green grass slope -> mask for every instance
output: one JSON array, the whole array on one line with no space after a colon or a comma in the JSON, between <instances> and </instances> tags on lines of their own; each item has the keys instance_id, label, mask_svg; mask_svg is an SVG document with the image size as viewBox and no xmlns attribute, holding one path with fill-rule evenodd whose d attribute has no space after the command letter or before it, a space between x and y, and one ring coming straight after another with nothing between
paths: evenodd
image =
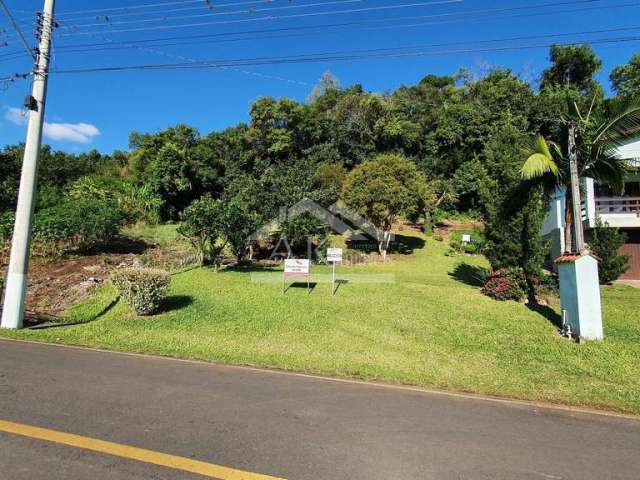
<instances>
[{"instance_id":1,"label":"green grass slope","mask_svg":"<svg viewBox=\"0 0 640 480\"><path fill-rule=\"evenodd\" d=\"M429 239L424 247L386 264L338 268L338 276L348 274L350 282L341 285L335 298L330 295L330 283L319 283L309 295L305 288L292 288L281 294L280 272L272 272L272 282L258 282L253 270L229 270L216 273L207 269L195 269L174 275L166 312L146 319L129 315L127 306L119 303L109 308L116 296L110 287L101 288L91 299L69 310L69 320L87 322L79 325L43 330L1 331L0 336L65 343L306 372L431 387L640 413L640 290L620 286L603 288L605 342L580 345L561 338L551 321L558 316L551 308L534 311L519 303L494 301L482 295L473 283L473 265L485 265L482 258L445 256L446 245ZM368 275L386 275L394 279L391 283L361 283ZM329 275L329 267L313 267L314 274Z\"/></svg>"}]
</instances>

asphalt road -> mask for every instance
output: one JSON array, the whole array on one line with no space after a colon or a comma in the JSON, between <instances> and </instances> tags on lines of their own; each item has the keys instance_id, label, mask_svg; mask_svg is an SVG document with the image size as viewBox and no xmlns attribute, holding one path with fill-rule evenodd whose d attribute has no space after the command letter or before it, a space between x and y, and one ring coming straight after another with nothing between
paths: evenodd
<instances>
[{"instance_id":1,"label":"asphalt road","mask_svg":"<svg viewBox=\"0 0 640 480\"><path fill-rule=\"evenodd\" d=\"M50 429L288 479L330 480L475 479L640 479L640 420L555 409L530 405L415 391L254 370L0 340L0 420ZM183 471L0 431L0 480L192 479L204 477Z\"/></svg>"}]
</instances>

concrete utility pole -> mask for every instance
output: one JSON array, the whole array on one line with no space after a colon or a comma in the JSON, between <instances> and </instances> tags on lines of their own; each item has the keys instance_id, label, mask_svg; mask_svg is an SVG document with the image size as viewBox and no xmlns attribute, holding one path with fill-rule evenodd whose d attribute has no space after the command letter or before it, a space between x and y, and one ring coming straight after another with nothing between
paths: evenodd
<instances>
[{"instance_id":1,"label":"concrete utility pole","mask_svg":"<svg viewBox=\"0 0 640 480\"><path fill-rule=\"evenodd\" d=\"M52 32L54 25L54 12L55 0L45 0L42 21L41 35L33 77L32 94L26 103L29 110L28 128L24 153L11 251L1 323L2 328L21 328L23 324L32 223L36 193L37 169L43 129Z\"/></svg>"},{"instance_id":2,"label":"concrete utility pole","mask_svg":"<svg viewBox=\"0 0 640 480\"><path fill-rule=\"evenodd\" d=\"M573 208L574 226L574 233L576 252L581 253L585 250L584 237L584 232L582 220L582 208L579 178L577 164L576 137L576 125L572 122L569 127L569 140L570 179L571 183ZM571 246L565 246L565 248L571 248Z\"/></svg>"}]
</instances>

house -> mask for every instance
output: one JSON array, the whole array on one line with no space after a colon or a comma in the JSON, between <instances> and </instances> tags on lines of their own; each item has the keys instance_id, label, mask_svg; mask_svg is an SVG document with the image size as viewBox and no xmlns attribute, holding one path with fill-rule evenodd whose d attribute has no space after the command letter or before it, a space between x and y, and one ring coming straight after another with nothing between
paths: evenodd
<instances>
[{"instance_id":1,"label":"house","mask_svg":"<svg viewBox=\"0 0 640 480\"><path fill-rule=\"evenodd\" d=\"M599 185L590 178L582 179L583 219L587 241L589 237L589 229L594 228L598 216L604 222L625 232L628 237L627 243L621 248L622 252L631 255L630 268L622 278L640 280L640 138L627 143L618 149L618 153L623 159L628 159L631 165L636 168L636 172L626 178L623 193L614 192L604 185ZM542 234L551 241L552 257L557 258L564 250L564 218L565 192L564 188L558 188L550 200L549 214L543 227Z\"/></svg>"}]
</instances>

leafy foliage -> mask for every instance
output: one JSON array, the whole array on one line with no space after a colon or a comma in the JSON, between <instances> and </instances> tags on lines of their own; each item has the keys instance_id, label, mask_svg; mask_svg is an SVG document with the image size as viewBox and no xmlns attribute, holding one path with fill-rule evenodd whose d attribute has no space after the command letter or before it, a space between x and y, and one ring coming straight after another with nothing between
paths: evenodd
<instances>
[{"instance_id":1,"label":"leafy foliage","mask_svg":"<svg viewBox=\"0 0 640 480\"><path fill-rule=\"evenodd\" d=\"M256 198L251 190L244 190L239 192L224 202L223 206L224 210L224 218L222 228L222 234L227 241L232 252L236 258L237 263L242 263L248 253L251 242L251 237L264 223L265 219L260 213L260 207L257 203Z\"/></svg>"},{"instance_id":2,"label":"leafy foliage","mask_svg":"<svg viewBox=\"0 0 640 480\"><path fill-rule=\"evenodd\" d=\"M525 280L539 276L548 249L540 234L547 211L547 197L541 186L533 186L520 180L520 160L523 149L529 144L530 138L512 125L507 125L504 129L495 132L482 154L492 166L491 180L485 184L482 193L482 201L484 208L486 228L486 247L484 252L494 270L515 267L520 268L525 274ZM528 294L535 294L535 285L528 284Z\"/></svg>"},{"instance_id":3,"label":"leafy foliage","mask_svg":"<svg viewBox=\"0 0 640 480\"><path fill-rule=\"evenodd\" d=\"M552 46L550 52L550 59L553 65L543 73L541 88L543 89L556 86L571 86L575 87L584 94L592 92L600 86L594 83L594 76L602 69L602 62L593 50L591 46L585 44L583 45L566 45L568 46L556 45Z\"/></svg>"},{"instance_id":4,"label":"leafy foliage","mask_svg":"<svg viewBox=\"0 0 640 480\"><path fill-rule=\"evenodd\" d=\"M389 245L391 228L400 215L409 216L419 208L421 199L426 186L426 179L413 163L400 155L381 155L355 168L348 176L343 186L342 197L345 203L370 221L376 229L379 252L384 255Z\"/></svg>"},{"instance_id":5,"label":"leafy foliage","mask_svg":"<svg viewBox=\"0 0 640 480\"><path fill-rule=\"evenodd\" d=\"M626 242L627 238L625 233L604 223L598 218L596 226L592 231L591 239L589 245L595 256L599 258L599 275L600 283L604 284L608 284L618 279L624 273L629 269L629 255L619 253L619 248Z\"/></svg>"},{"instance_id":6,"label":"leafy foliage","mask_svg":"<svg viewBox=\"0 0 640 480\"><path fill-rule=\"evenodd\" d=\"M179 233L189 239L199 257L201 266L210 264L217 268L221 262L221 255L226 245L226 241L222 243L218 241L224 236L226 215L222 201L207 197L203 197L194 202L181 213L181 223L178 229Z\"/></svg>"},{"instance_id":7,"label":"leafy foliage","mask_svg":"<svg viewBox=\"0 0 640 480\"><path fill-rule=\"evenodd\" d=\"M295 217L289 219L282 224L278 233L281 238L285 238L294 254L300 254L305 257L310 256L308 250L317 247L323 246L327 241L330 231L327 225L309 213L305 212Z\"/></svg>"},{"instance_id":8,"label":"leafy foliage","mask_svg":"<svg viewBox=\"0 0 640 480\"><path fill-rule=\"evenodd\" d=\"M611 84L616 93L622 97L630 97L640 94L640 52L633 55L628 63L614 68L610 75Z\"/></svg>"},{"instance_id":9,"label":"leafy foliage","mask_svg":"<svg viewBox=\"0 0 640 480\"><path fill-rule=\"evenodd\" d=\"M112 203L122 212L126 223L182 220L181 231L194 243L204 263L219 265L225 247L242 263L250 253L252 232L278 216L278 211L308 197L326 207L343 198L376 224L380 252L385 251L392 223L402 216L418 223L423 217L425 232L430 232L436 215L473 215L487 223L485 251L494 268L519 265L529 276L537 273L545 247L537 234L546 206L546 193L567 181L567 122L578 122L580 174L619 187L625 173L624 164L611 153L630 135L640 131L640 104L628 99L605 99L595 76L602 63L588 46L554 46L550 52L550 66L544 73L540 92L508 69L494 68L478 73L464 71L448 76L427 75L419 82L382 95L365 91L361 84L342 88L335 77L326 71L305 104L288 98L262 97L252 103L248 122L206 136L186 125L177 125L155 133L131 133L129 152L67 154L42 148L36 216L72 198ZM20 145L0 149L0 212L15 207L22 152ZM633 98L636 58L612 72L612 80L620 96ZM321 239L323 233L309 218L279 226L294 239L306 232ZM528 159L521 176L522 160Z\"/></svg>"},{"instance_id":10,"label":"leafy foliage","mask_svg":"<svg viewBox=\"0 0 640 480\"><path fill-rule=\"evenodd\" d=\"M508 300L519 301L523 301L527 287L527 284L524 272L519 268L506 268L493 271L493 272L487 276L484 286L482 288L482 293L497 300L504 301Z\"/></svg>"},{"instance_id":11,"label":"leafy foliage","mask_svg":"<svg viewBox=\"0 0 640 480\"><path fill-rule=\"evenodd\" d=\"M145 268L136 268L132 267L117 270L112 273L111 280L121 297L130 304L137 315L151 315L158 312L166 295L170 282L170 277L167 272L162 270Z\"/></svg>"},{"instance_id":12,"label":"leafy foliage","mask_svg":"<svg viewBox=\"0 0 640 480\"><path fill-rule=\"evenodd\" d=\"M118 232L123 219L123 215L116 205L109 201L87 198L83 199L66 199L54 206L38 211L34 217L33 237L36 250L42 250L42 253L49 254L54 253L59 254L70 248L86 249L96 245L104 244L110 241Z\"/></svg>"}]
</instances>

